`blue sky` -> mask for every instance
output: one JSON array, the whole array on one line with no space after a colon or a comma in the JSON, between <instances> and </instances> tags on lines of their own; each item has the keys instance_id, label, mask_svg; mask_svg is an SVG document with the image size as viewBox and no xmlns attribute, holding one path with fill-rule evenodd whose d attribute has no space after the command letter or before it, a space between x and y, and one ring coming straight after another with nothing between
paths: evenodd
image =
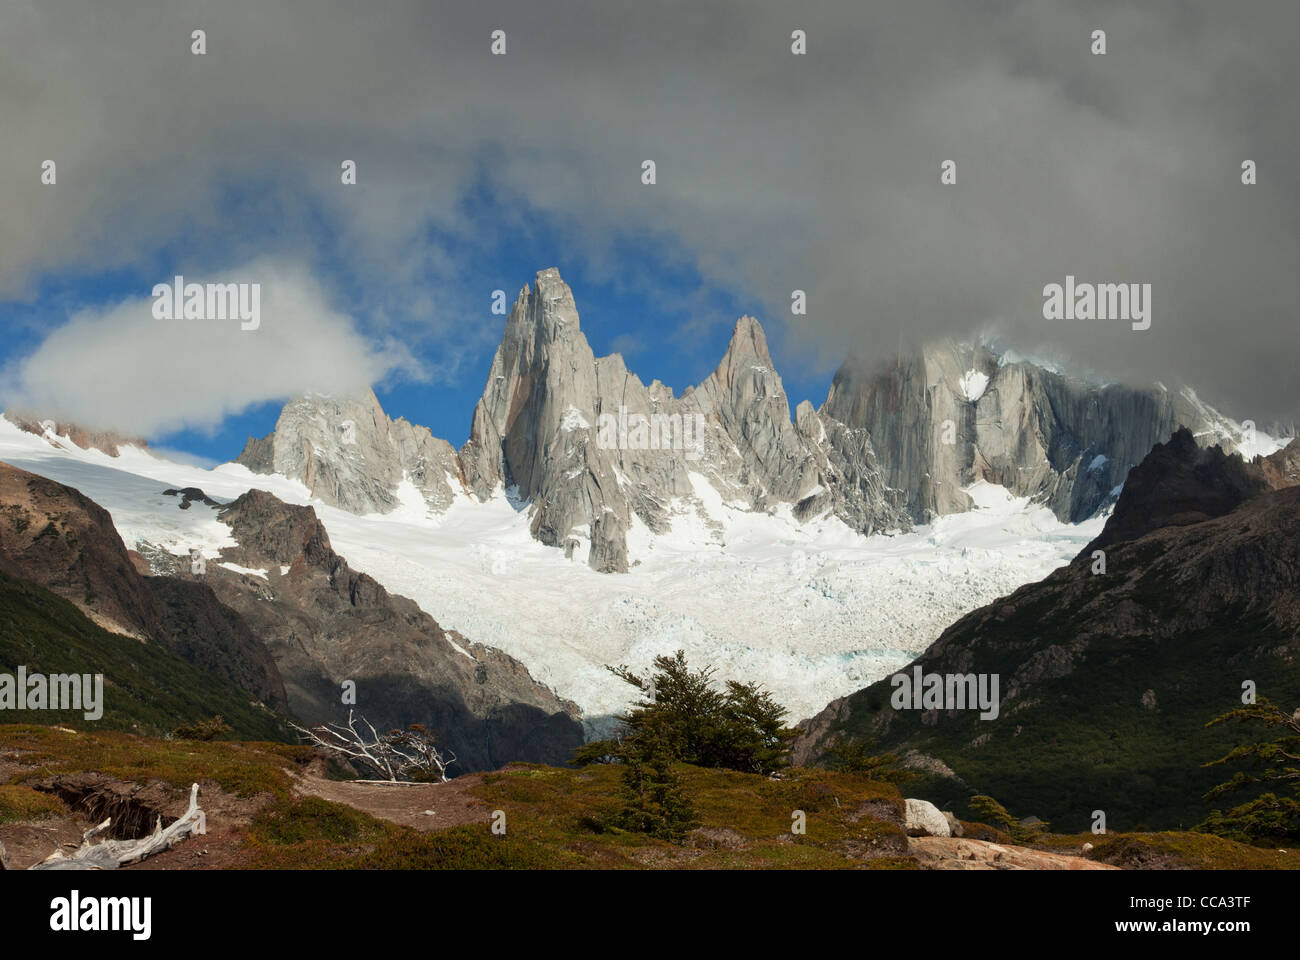
<instances>
[{"instance_id":1,"label":"blue sky","mask_svg":"<svg viewBox=\"0 0 1300 960\"><path fill-rule=\"evenodd\" d=\"M712 284L658 236L630 232L616 238L593 265L582 237L573 235L573 228L538 214L524 217L527 227L497 234L498 241L460 250L455 287L435 279L418 291L428 297L481 306L476 315L471 305L457 321L468 329L442 337L426 337L417 320L386 304L383 321L364 305L384 299L367 285L383 290L389 280L352 270L327 243L313 251L317 273L332 276L331 305L352 318L363 335L380 328L405 332L425 373L393 372L373 385L387 414L421 424L458 447L468 436L473 409L481 393L506 317L490 313L491 290L504 289L509 305L538 270L555 265L573 289L584 331L597 356L621 351L631 369L646 382L659 378L679 393L707 377L724 354L736 318L748 312L763 321L777 367L785 379L791 409L805 397L820 405L834 369L810 370L807 357L784 357L784 323L758 300ZM4 341L0 364L16 362L36 348L50 331L80 309L106 309L119 302L147 295L154 285L213 255L210 240L178 238L141 257L138 268L83 274L72 271L48 272L33 283L32 296L0 303L10 334ZM154 446L216 462L235 458L247 438L271 432L284 400L275 398L226 415L217 426L158 432L145 437ZM480 222L506 218L491 190L479 185L465 200ZM232 202L236 207L257 210L259 205L246 189ZM631 260L639 266L635 273L616 268ZM181 330L197 321L166 321ZM508 216L517 224L522 220L517 209ZM430 234L434 246L449 240ZM183 335L176 348L185 350Z\"/></svg>"}]
</instances>

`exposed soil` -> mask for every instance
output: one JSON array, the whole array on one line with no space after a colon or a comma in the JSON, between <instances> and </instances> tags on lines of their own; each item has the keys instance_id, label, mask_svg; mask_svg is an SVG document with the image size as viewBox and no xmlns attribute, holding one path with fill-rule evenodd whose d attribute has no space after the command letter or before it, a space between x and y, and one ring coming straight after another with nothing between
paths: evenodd
<instances>
[{"instance_id":1,"label":"exposed soil","mask_svg":"<svg viewBox=\"0 0 1300 960\"><path fill-rule=\"evenodd\" d=\"M482 801L471 795L471 790L483 781L480 774L468 774L444 783L414 784L388 784L330 780L313 773L299 779L295 785L295 794L315 796L359 809L375 817L425 832L474 823L488 823L492 813Z\"/></svg>"},{"instance_id":2,"label":"exposed soil","mask_svg":"<svg viewBox=\"0 0 1300 960\"><path fill-rule=\"evenodd\" d=\"M1121 868L1088 859L1082 856L1054 853L1022 846L994 843L966 838L926 837L909 837L907 841L909 851L924 869L964 870L1108 870Z\"/></svg>"},{"instance_id":3,"label":"exposed soil","mask_svg":"<svg viewBox=\"0 0 1300 960\"><path fill-rule=\"evenodd\" d=\"M48 777L30 784L33 788L59 797L69 807L70 815L0 824L0 838L12 869L24 869L51 856L57 849L69 854L81 845L84 832L107 818L114 821L106 836L119 840L147 836L160 820L165 828L186 811L189 793L155 780L144 784L113 779L98 773L86 772ZM207 835L190 837L167 851L121 869L228 869L240 866L252 858L241 848L253 816L271 799L269 793L243 799L223 791L214 781L200 781L199 805L206 815Z\"/></svg>"}]
</instances>

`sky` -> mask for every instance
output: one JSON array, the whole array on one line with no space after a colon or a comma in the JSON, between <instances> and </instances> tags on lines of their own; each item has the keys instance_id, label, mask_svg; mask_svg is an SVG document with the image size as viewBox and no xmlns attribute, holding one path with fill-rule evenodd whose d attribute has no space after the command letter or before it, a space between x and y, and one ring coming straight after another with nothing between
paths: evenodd
<instances>
[{"instance_id":1,"label":"sky","mask_svg":"<svg viewBox=\"0 0 1300 960\"><path fill-rule=\"evenodd\" d=\"M386 408L461 444L505 321L489 309L496 289L512 300L538 270L555 265L574 290L583 326L597 354L618 350L644 381L659 378L679 392L714 369L742 312L762 320L791 401L823 401L830 376L847 354L884 364L902 341L984 337L1107 380L1186 383L1237 419L1294 421L1300 406L1295 278L1300 275L1300 193L1294 45L1300 8L1291 2L830 2L396 2L75 2L0 1L0 320L0 403L147 437L154 445L214 461L235 457L247 436L268 433L282 402L298 391L375 388ZM179 273L192 282L261 283L261 326L242 332L237 321L155 318L150 291ZM1042 289L1069 276L1085 282L1151 284L1151 329L1136 332L1125 319L1045 319ZM806 291L807 314L791 314L791 291ZM341 163L356 162L356 184L342 184ZM492 54L493 30L505 31L505 55ZM1242 184L1242 162L1254 162L1256 183ZM806 54L791 52L794 30L806 36ZM642 183L644 161L655 161L656 183Z\"/></svg>"}]
</instances>

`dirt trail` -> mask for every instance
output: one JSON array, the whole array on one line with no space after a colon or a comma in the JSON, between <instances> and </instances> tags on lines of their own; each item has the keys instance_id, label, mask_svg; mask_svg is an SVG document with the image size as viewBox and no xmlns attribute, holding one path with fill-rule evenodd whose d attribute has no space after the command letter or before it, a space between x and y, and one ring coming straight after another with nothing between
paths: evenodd
<instances>
[{"instance_id":1,"label":"dirt trail","mask_svg":"<svg viewBox=\"0 0 1300 960\"><path fill-rule=\"evenodd\" d=\"M348 805L376 817L425 832L472 823L488 823L492 813L482 801L471 795L470 790L482 782L482 775L468 774L444 783L414 784L365 783L329 780L315 775L304 776L295 781L294 792L298 795L309 795Z\"/></svg>"},{"instance_id":2,"label":"dirt trail","mask_svg":"<svg viewBox=\"0 0 1300 960\"><path fill-rule=\"evenodd\" d=\"M908 841L909 850L923 868L954 870L1111 870L1120 868L1081 856L1056 853L1016 845L1000 844L967 838L911 837Z\"/></svg>"}]
</instances>

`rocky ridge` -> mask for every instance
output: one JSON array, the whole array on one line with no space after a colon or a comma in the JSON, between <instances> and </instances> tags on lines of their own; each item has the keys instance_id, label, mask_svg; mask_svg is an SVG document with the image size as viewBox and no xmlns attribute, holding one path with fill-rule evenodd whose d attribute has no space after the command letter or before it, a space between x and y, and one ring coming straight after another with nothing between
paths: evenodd
<instances>
[{"instance_id":1,"label":"rocky ridge","mask_svg":"<svg viewBox=\"0 0 1300 960\"><path fill-rule=\"evenodd\" d=\"M155 643L186 660L227 678L273 709L283 710L287 705L284 685L272 657L240 616L220 603L209 584L148 575L148 568L127 551L107 511L75 489L0 462L0 569L12 576L37 583L72 602L95 623L111 631Z\"/></svg>"},{"instance_id":2,"label":"rocky ridge","mask_svg":"<svg viewBox=\"0 0 1300 960\"><path fill-rule=\"evenodd\" d=\"M445 630L410 599L392 594L369 575L355 571L334 550L313 508L286 504L265 491L253 490L214 512L218 520L228 525L239 546L222 549L222 560L265 575L238 572L210 562L203 577L221 601L245 619L273 656L285 684L290 712L307 722L345 722L351 708L380 730L423 723L458 757L454 773L494 768L513 760L564 764L584 739L578 709L533 679L526 668L508 655ZM351 681L355 696L344 686Z\"/></svg>"},{"instance_id":3,"label":"rocky ridge","mask_svg":"<svg viewBox=\"0 0 1300 960\"><path fill-rule=\"evenodd\" d=\"M469 439L459 451L403 420L390 421L375 398L298 397L285 406L273 434L249 441L238 461L255 472L276 472L300 480L322 501L356 513L387 512L398 506L400 484L409 479L433 513L444 511L458 494L484 500L512 487L528 506L533 537L586 559L597 571L618 572L629 569L628 533L637 522L657 534L669 530L675 504L705 513L697 483L706 483L730 506L765 512L786 506L801 522L831 513L862 534L898 530L973 506L962 488L981 479L1048 505L1061 520L1079 521L1112 503L1130 468L1179 426L1188 426L1203 444L1218 442L1230 451L1244 438L1241 428L1206 405L1191 392L1092 384L982 346L943 341L887 358L850 359L837 372L821 408L802 401L793 414L758 320L746 316L737 321L728 349L712 375L679 396L658 380L647 385L628 369L619 353L597 358L582 331L572 291L552 267L519 292L473 415Z\"/></svg>"},{"instance_id":4,"label":"rocky ridge","mask_svg":"<svg viewBox=\"0 0 1300 960\"><path fill-rule=\"evenodd\" d=\"M959 810L974 792L991 794L1018 815L1039 814L1063 829L1085 829L1091 809L1104 806L1116 827L1191 825L1206 814L1198 798L1224 775L1202 766L1234 746L1234 732L1205 724L1241 703L1244 681L1257 683L1259 694L1289 707L1300 700L1300 486L1285 481L1300 453L1300 441L1254 462L1199 446L1184 428L1156 447L1133 472L1102 532L1068 565L960 619L899 674L998 676L1000 708L992 719L949 705L897 710L889 677L833 703L804 723L794 753L796 763L816 763L840 734L870 738L918 771L929 795ZM1086 810L1071 801L1077 795L1097 798Z\"/></svg>"}]
</instances>

